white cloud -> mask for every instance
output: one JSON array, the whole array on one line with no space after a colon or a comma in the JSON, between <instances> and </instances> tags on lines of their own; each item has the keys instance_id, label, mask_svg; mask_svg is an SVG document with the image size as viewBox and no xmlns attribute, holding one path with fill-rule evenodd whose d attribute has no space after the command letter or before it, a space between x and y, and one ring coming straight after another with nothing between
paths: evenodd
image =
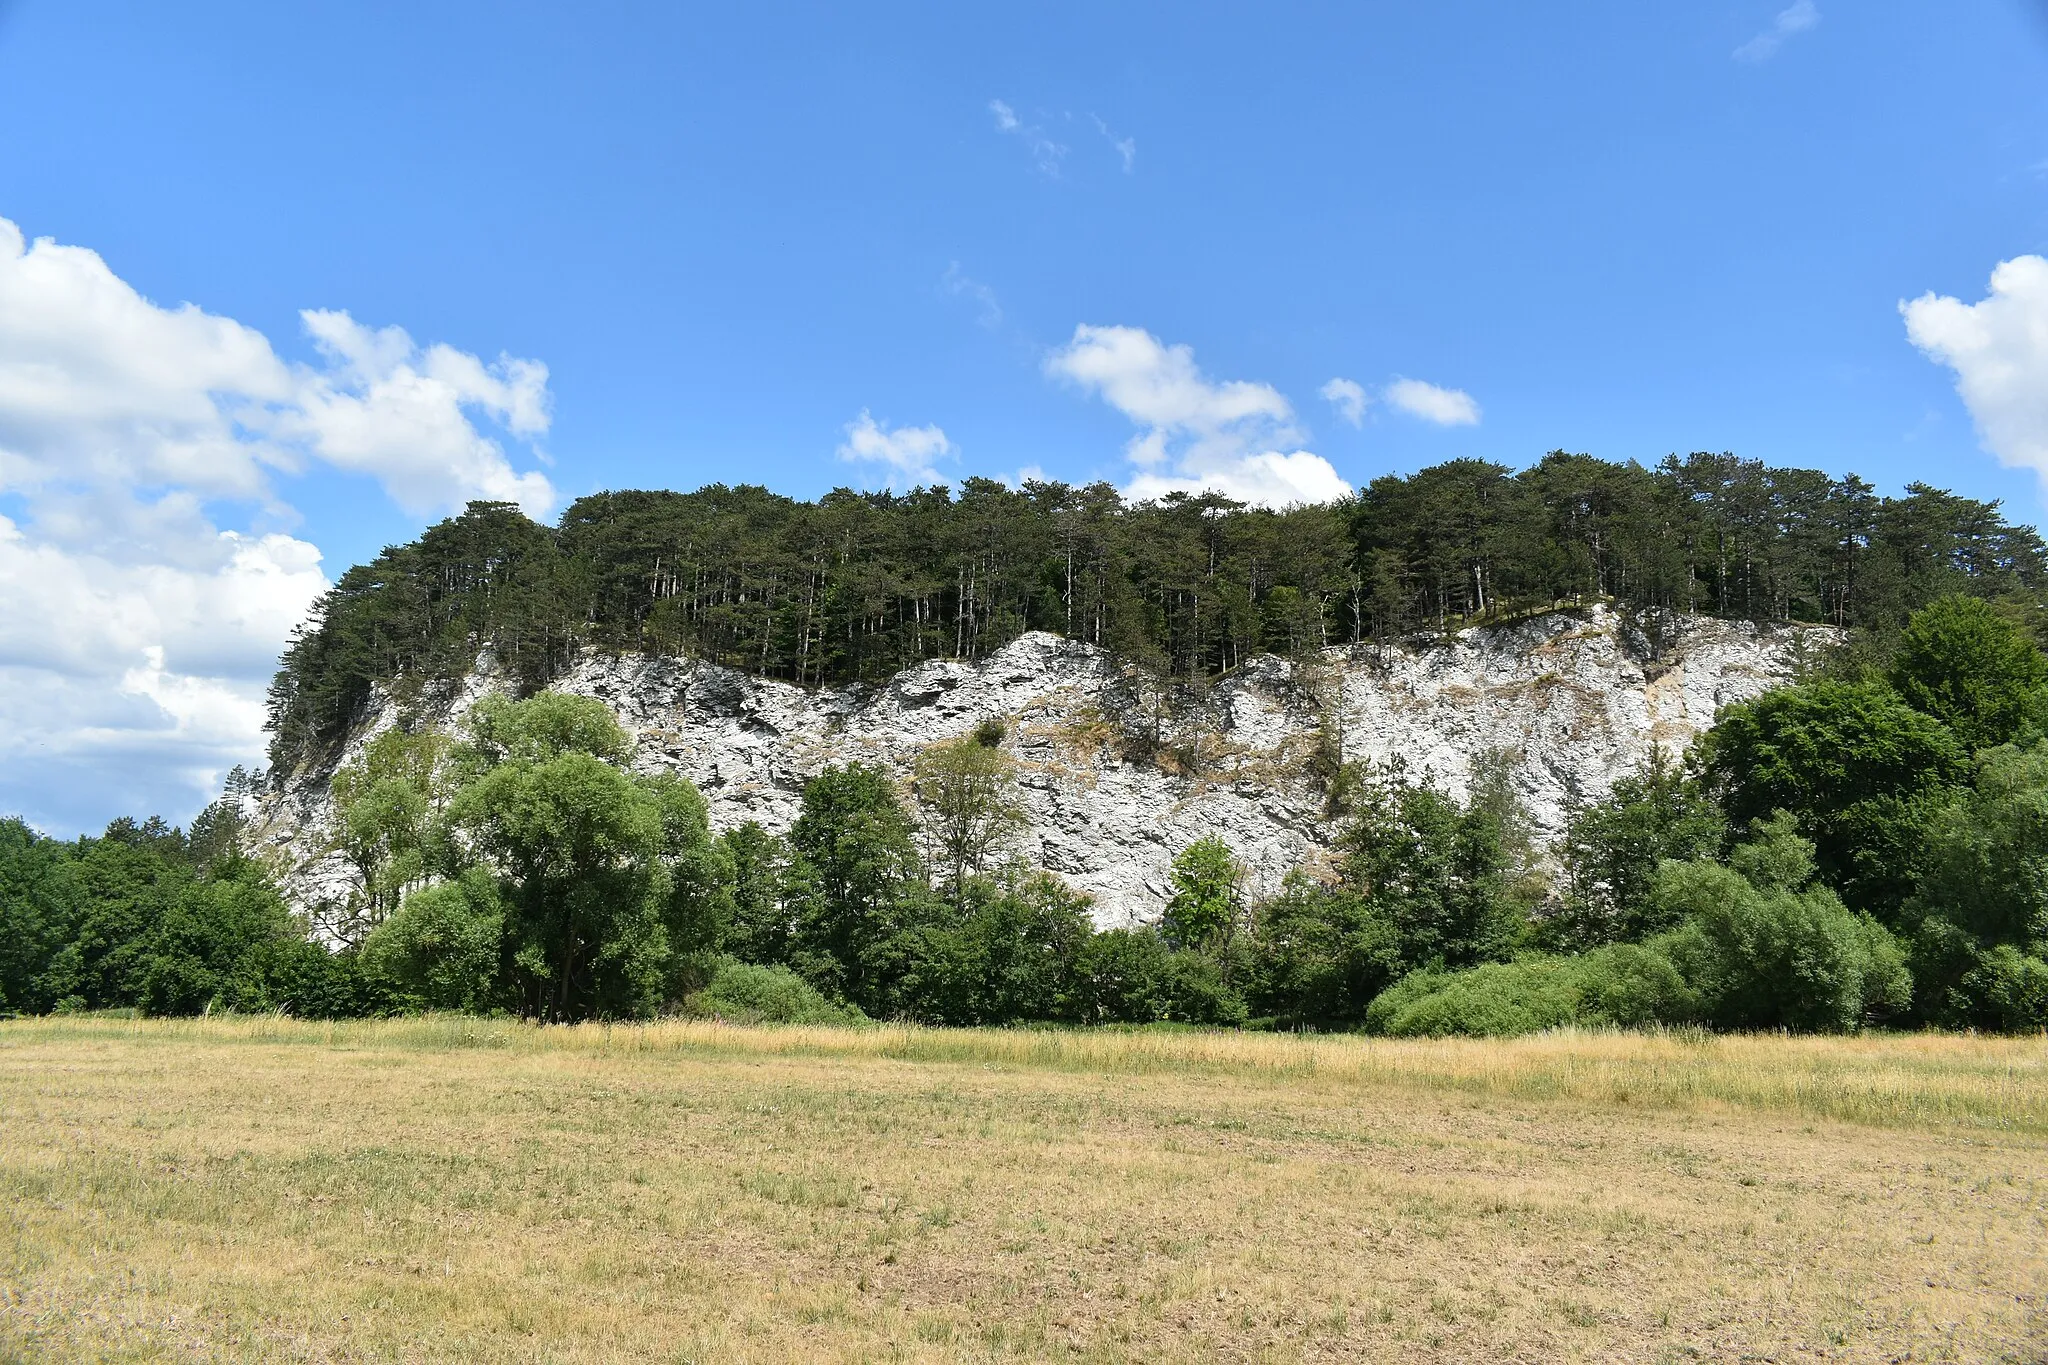
<instances>
[{"instance_id":1,"label":"white cloud","mask_svg":"<svg viewBox=\"0 0 2048 1365\"><path fill-rule=\"evenodd\" d=\"M977 323L985 328L994 328L1002 322L1003 314L998 298L992 288L965 275L957 261L952 261L941 279L941 288L951 297L969 299L977 305Z\"/></svg>"},{"instance_id":2,"label":"white cloud","mask_svg":"<svg viewBox=\"0 0 2048 1365\"><path fill-rule=\"evenodd\" d=\"M1362 385L1348 379L1336 377L1325 383L1319 391L1319 395L1334 406L1343 420L1356 427L1362 426L1364 415L1371 401L1370 396Z\"/></svg>"},{"instance_id":3,"label":"white cloud","mask_svg":"<svg viewBox=\"0 0 2048 1365\"><path fill-rule=\"evenodd\" d=\"M400 505L417 514L452 510L471 497L502 498L544 515L555 497L543 474L514 472L500 444L479 432L470 418L480 412L523 440L538 437L548 428L546 366L505 356L490 364L443 345L420 350L401 328L370 331L342 312L310 310L300 315L326 366L287 366L259 331L186 304L172 310L151 303L113 273L95 252L42 239L28 244L16 224L0 218L0 492L34 492L50 484L183 488L201 496L261 500L270 496L269 472L300 469L311 458L375 476Z\"/></svg>"},{"instance_id":4,"label":"white cloud","mask_svg":"<svg viewBox=\"0 0 2048 1365\"><path fill-rule=\"evenodd\" d=\"M1025 123L1007 102L993 98L987 106L994 118L997 131L1018 138L1028 149L1037 170L1050 178L1059 178L1062 163L1069 149L1049 136L1040 125Z\"/></svg>"},{"instance_id":5,"label":"white cloud","mask_svg":"<svg viewBox=\"0 0 2048 1365\"><path fill-rule=\"evenodd\" d=\"M1125 174L1131 174L1134 170L1137 149L1135 139L1130 137L1118 138L1103 119L1098 115L1089 115L1101 134L1118 154Z\"/></svg>"},{"instance_id":6,"label":"white cloud","mask_svg":"<svg viewBox=\"0 0 2048 1365\"><path fill-rule=\"evenodd\" d=\"M538 517L552 509L555 492L539 471L514 472L498 442L478 432L469 415L481 410L519 438L542 435L549 424L546 367L538 362L502 356L493 365L441 344L422 350L397 326L371 331L342 311L306 310L301 319L331 368L305 375L294 409L279 414L274 428L336 466L377 477L399 506L419 516L450 509L473 497L513 502Z\"/></svg>"},{"instance_id":7,"label":"white cloud","mask_svg":"<svg viewBox=\"0 0 2048 1365\"><path fill-rule=\"evenodd\" d=\"M1899 305L1910 339L1924 354L1956 372L1956 388L1972 417L1984 448L2008 466L2032 468L2048 480L2048 259L2030 254L2000 263L1991 275L1988 296L1973 304L1931 292Z\"/></svg>"},{"instance_id":8,"label":"white cloud","mask_svg":"<svg viewBox=\"0 0 2048 1365\"><path fill-rule=\"evenodd\" d=\"M1476 425L1481 419L1481 407L1469 394L1461 390L1445 388L1419 380L1398 377L1383 390L1382 396L1389 405L1422 420L1445 426Z\"/></svg>"},{"instance_id":9,"label":"white cloud","mask_svg":"<svg viewBox=\"0 0 2048 1365\"><path fill-rule=\"evenodd\" d=\"M262 765L265 689L286 636L326 586L317 547L289 536L215 532L185 545L177 559L137 560L118 539L102 554L58 543L0 517L0 640L0 807L64 832L94 828L116 813L188 815L218 791L221 778L232 764Z\"/></svg>"},{"instance_id":10,"label":"white cloud","mask_svg":"<svg viewBox=\"0 0 2048 1365\"><path fill-rule=\"evenodd\" d=\"M882 483L898 491L945 482L934 467L935 460L956 455L956 449L938 426L884 428L864 408L856 420L845 427L846 439L836 450L842 460L880 465L884 471Z\"/></svg>"},{"instance_id":11,"label":"white cloud","mask_svg":"<svg viewBox=\"0 0 2048 1365\"><path fill-rule=\"evenodd\" d=\"M15 224L0 218L0 493L12 500L0 524L0 813L17 811L63 833L93 827L117 812L186 818L211 796L231 763L261 764L264 692L289 632L327 585L314 544L245 524L290 525L295 517L276 480L318 462L374 476L399 504L421 515L451 510L470 497L508 498L539 514L553 506L554 491L539 472L516 472L500 443L477 429L483 419L529 445L549 426L545 367L505 356L492 363L442 345L420 349L402 329L370 330L339 311L302 314L321 363L289 364L258 330L187 304L167 309L141 296L90 249L27 239Z\"/></svg>"},{"instance_id":12,"label":"white cloud","mask_svg":"<svg viewBox=\"0 0 2048 1365\"><path fill-rule=\"evenodd\" d=\"M1815 0L1796 0L1778 13L1768 27L1733 51L1734 59L1752 63L1765 61L1774 56L1789 38L1812 29L1819 24L1821 16Z\"/></svg>"},{"instance_id":13,"label":"white cloud","mask_svg":"<svg viewBox=\"0 0 2048 1365\"><path fill-rule=\"evenodd\" d=\"M1351 491L1326 460L1308 451L1281 452L1278 447L1301 440L1290 403L1272 386L1245 381L1211 382L1200 370L1188 345L1167 345L1140 327L1079 325L1068 344L1046 357L1046 374L1097 394L1141 428L1124 449L1138 471L1126 491L1134 499L1205 488L1266 505L1327 501Z\"/></svg>"}]
</instances>

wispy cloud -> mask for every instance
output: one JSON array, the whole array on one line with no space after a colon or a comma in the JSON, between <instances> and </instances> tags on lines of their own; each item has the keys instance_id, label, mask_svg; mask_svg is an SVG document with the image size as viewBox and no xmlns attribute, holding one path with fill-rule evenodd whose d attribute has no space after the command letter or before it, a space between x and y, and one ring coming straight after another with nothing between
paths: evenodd
<instances>
[{"instance_id":1,"label":"wispy cloud","mask_svg":"<svg viewBox=\"0 0 2048 1365\"><path fill-rule=\"evenodd\" d=\"M846 438L836 450L842 460L881 466L883 485L900 490L945 482L934 467L937 459L957 456L957 449L937 425L889 428L877 423L865 408L856 419L845 427Z\"/></svg>"},{"instance_id":2,"label":"wispy cloud","mask_svg":"<svg viewBox=\"0 0 2048 1365\"><path fill-rule=\"evenodd\" d=\"M995 328L1001 323L1004 315L995 291L988 286L966 275L957 261L952 261L941 278L941 288L949 296L970 301L977 306L977 323L984 328Z\"/></svg>"},{"instance_id":3,"label":"wispy cloud","mask_svg":"<svg viewBox=\"0 0 2048 1365\"><path fill-rule=\"evenodd\" d=\"M1133 173L1137 151L1135 139L1131 137L1118 138L1105 121L1099 115L1091 114L1091 118L1102 135L1118 154L1121 160L1123 172L1127 175Z\"/></svg>"},{"instance_id":4,"label":"wispy cloud","mask_svg":"<svg viewBox=\"0 0 2048 1365\"><path fill-rule=\"evenodd\" d=\"M1734 50L1733 57L1739 61L1758 63L1768 60L1775 55L1788 39L1815 28L1820 22L1821 16L1815 0L1796 0L1778 13L1767 28Z\"/></svg>"},{"instance_id":5,"label":"wispy cloud","mask_svg":"<svg viewBox=\"0 0 2048 1365\"><path fill-rule=\"evenodd\" d=\"M1364 387L1352 380L1336 377L1323 384L1318 394L1335 407L1340 417L1354 427L1362 426L1365 413L1372 399Z\"/></svg>"},{"instance_id":6,"label":"wispy cloud","mask_svg":"<svg viewBox=\"0 0 2048 1365\"><path fill-rule=\"evenodd\" d=\"M1027 148L1037 170L1049 178L1058 178L1069 148L1049 136L1040 125L1024 122L1012 106L1000 99L992 99L987 106L994 119L997 132L1018 138Z\"/></svg>"}]
</instances>

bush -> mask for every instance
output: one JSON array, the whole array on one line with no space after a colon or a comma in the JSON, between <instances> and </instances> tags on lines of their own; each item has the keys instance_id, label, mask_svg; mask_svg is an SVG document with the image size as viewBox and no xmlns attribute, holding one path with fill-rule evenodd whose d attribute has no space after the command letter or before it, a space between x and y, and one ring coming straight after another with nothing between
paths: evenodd
<instances>
[{"instance_id":1,"label":"bush","mask_svg":"<svg viewBox=\"0 0 2048 1365\"><path fill-rule=\"evenodd\" d=\"M835 1004L787 967L751 965L730 958L719 961L708 984L687 999L690 1011L730 1022L851 1026L868 1022L868 1017L856 1007Z\"/></svg>"},{"instance_id":2,"label":"bush","mask_svg":"<svg viewBox=\"0 0 2048 1365\"><path fill-rule=\"evenodd\" d=\"M1612 945L1581 956L1527 958L1512 963L1490 964L1459 972L1422 971L1411 974L1375 1000L1366 1015L1367 1030L1392 1036L1514 1036L1562 1026L1635 1026L1683 1023L1693 1018L1697 1003L1673 964L1657 952L1637 945Z\"/></svg>"},{"instance_id":3,"label":"bush","mask_svg":"<svg viewBox=\"0 0 2048 1365\"><path fill-rule=\"evenodd\" d=\"M1813 884L1813 845L1793 832L1793 818L1782 813L1771 821L1756 823L1757 840L1734 851L1731 867L1705 862L1667 863L1660 872L1653 897L1666 914L1684 919L1684 926L1656 942L1700 996L1704 1018L1718 1026L1734 1028L1783 1028L1799 1031L1852 1031L1910 1004L1911 981L1902 944L1868 915L1849 911L1831 889Z\"/></svg>"},{"instance_id":4,"label":"bush","mask_svg":"<svg viewBox=\"0 0 2048 1365\"><path fill-rule=\"evenodd\" d=\"M1410 974L1376 999L1366 1013L1367 1030L1391 1036L1454 1036L1497 1037L1535 1032L1573 1022L1577 1003L1570 958L1541 958L1512 963L1487 964L1460 972L1421 971Z\"/></svg>"},{"instance_id":5,"label":"bush","mask_svg":"<svg viewBox=\"0 0 2048 1365\"><path fill-rule=\"evenodd\" d=\"M1976 967L1964 977L1960 990L1988 1016L1987 1023L2008 1033L2038 1032L2048 1028L2048 962L2008 945L2000 945L1983 954Z\"/></svg>"},{"instance_id":6,"label":"bush","mask_svg":"<svg viewBox=\"0 0 2048 1365\"><path fill-rule=\"evenodd\" d=\"M1155 928L1113 929L1093 935L1086 944L1082 964L1084 1018L1091 1023L1175 1023L1231 1027L1243 1025L1248 1014L1242 997L1224 982L1220 965L1213 959L1194 952L1172 949Z\"/></svg>"},{"instance_id":7,"label":"bush","mask_svg":"<svg viewBox=\"0 0 2048 1365\"><path fill-rule=\"evenodd\" d=\"M495 881L485 869L473 869L460 879L417 891L405 899L395 914L370 934L361 951L363 973L386 984L398 998L416 1008L479 1011L495 1003L503 939L503 909Z\"/></svg>"}]
</instances>

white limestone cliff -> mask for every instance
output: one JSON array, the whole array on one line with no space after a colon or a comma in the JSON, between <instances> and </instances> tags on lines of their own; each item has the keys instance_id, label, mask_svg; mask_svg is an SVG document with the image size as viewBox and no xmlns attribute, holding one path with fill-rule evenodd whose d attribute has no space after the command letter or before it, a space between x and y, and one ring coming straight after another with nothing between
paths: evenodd
<instances>
[{"instance_id":1,"label":"white limestone cliff","mask_svg":"<svg viewBox=\"0 0 2048 1365\"><path fill-rule=\"evenodd\" d=\"M1390 648L1335 649L1306 664L1265 656L1168 706L1102 649L1034 632L980 662L929 661L881 685L807 689L691 659L588 655L554 686L606 702L637 741L636 769L685 775L705 793L717 830L752 820L780 833L796 818L804 782L828 764L866 760L905 774L920 749L998 719L1007 727L1002 747L1016 759L1026 824L1012 850L1094 896L1096 921L1106 926L1156 919L1174 854L1201 836L1220 835L1249 867L1252 894L1271 894L1294 867L1325 868L1336 831L1309 763L1318 746L1336 746L1346 760L1400 761L1460 796L1480 755L1505 751L1537 830L1555 834L1573 802L1601 797L1656 744L1681 752L1725 704L1750 698L1790 677L1800 660L1834 640L1827 629L1665 616L1656 650L1632 620L1597 606ZM294 774L266 799L257 833L284 870L287 893L304 908L347 898L354 874L332 850L331 768ZM410 722L454 730L474 701L501 684L487 665L456 686L412 704ZM348 740L344 761L402 714L388 698Z\"/></svg>"}]
</instances>

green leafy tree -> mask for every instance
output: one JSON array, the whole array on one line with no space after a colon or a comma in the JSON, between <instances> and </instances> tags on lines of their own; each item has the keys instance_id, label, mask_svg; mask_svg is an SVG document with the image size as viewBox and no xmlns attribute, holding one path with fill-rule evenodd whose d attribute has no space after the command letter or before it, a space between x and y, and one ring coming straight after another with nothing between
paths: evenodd
<instances>
[{"instance_id":1,"label":"green leafy tree","mask_svg":"<svg viewBox=\"0 0 2048 1365\"><path fill-rule=\"evenodd\" d=\"M1372 1000L1404 971L1401 937L1397 926L1370 901L1349 888L1322 886L1297 874L1289 877L1280 895L1260 906L1252 939L1249 1007L1286 1028L1336 1028L1359 1023Z\"/></svg>"},{"instance_id":2,"label":"green leafy tree","mask_svg":"<svg viewBox=\"0 0 2048 1365\"><path fill-rule=\"evenodd\" d=\"M731 917L722 947L740 961L758 964L780 964L788 962L795 925L782 896L789 852L787 844L753 821L747 821L721 835L719 840L730 874Z\"/></svg>"},{"instance_id":3,"label":"green leafy tree","mask_svg":"<svg viewBox=\"0 0 2048 1365\"><path fill-rule=\"evenodd\" d=\"M1984 754L1971 789L1959 793L1927 822L1920 883L1903 916L1913 943L1919 1012L1927 1019L1952 1026L1994 1028L2033 1027L2022 1003L2031 997L2023 982L2032 979L2033 963L2048 960L2048 744L2024 749L2001 747Z\"/></svg>"},{"instance_id":4,"label":"green leafy tree","mask_svg":"<svg viewBox=\"0 0 2048 1365\"><path fill-rule=\"evenodd\" d=\"M1113 929L1093 935L1086 943L1082 969L1083 1017L1090 1023L1171 1023L1234 1027L1247 1021L1247 1009L1241 994L1224 981L1220 964L1211 956L1172 947L1154 927Z\"/></svg>"},{"instance_id":5,"label":"green leafy tree","mask_svg":"<svg viewBox=\"0 0 2048 1365\"><path fill-rule=\"evenodd\" d=\"M1690 861L1715 855L1726 836L1726 821L1715 801L1655 744L1640 770L1617 781L1608 799L1578 808L1570 817L1556 853L1563 870L1563 903L1544 925L1545 937L1555 946L1569 950L1589 948L1603 943L1637 941L1673 927L1655 917L1650 893L1659 867L1665 860Z\"/></svg>"},{"instance_id":6,"label":"green leafy tree","mask_svg":"<svg viewBox=\"0 0 2048 1365\"><path fill-rule=\"evenodd\" d=\"M2039 733L2048 705L2048 662L2027 631L1980 598L1952 594L1938 598L1912 616L1896 644L1889 679L1905 703L1947 724L1966 752L2011 742L2027 731Z\"/></svg>"},{"instance_id":7,"label":"green leafy tree","mask_svg":"<svg viewBox=\"0 0 2048 1365\"><path fill-rule=\"evenodd\" d=\"M357 871L361 892L324 926L344 944L357 945L395 910L406 895L446 868L447 852L439 840L445 793L441 770L448 751L447 738L431 732L411 733L392 727L374 737L357 760L337 770L330 784L338 815L337 845Z\"/></svg>"},{"instance_id":8,"label":"green leafy tree","mask_svg":"<svg viewBox=\"0 0 2048 1365\"><path fill-rule=\"evenodd\" d=\"M1086 951L1092 934L1087 898L1074 893L1055 877L1014 862L989 875L968 878L955 900L955 915L923 924L911 931L904 952L904 970L894 996L901 1012L930 1022L961 1025L988 1025L1022 1021L1078 1021L1085 1016L1087 994L1084 982Z\"/></svg>"},{"instance_id":9,"label":"green leafy tree","mask_svg":"<svg viewBox=\"0 0 2048 1365\"><path fill-rule=\"evenodd\" d=\"M1362 784L1357 816L1340 840L1346 852L1343 883L1393 929L1403 970L1427 966L1457 968L1512 956L1528 934L1527 909L1511 888L1496 818L1485 809L1463 806L1434 786L1414 783L1394 772L1372 775Z\"/></svg>"},{"instance_id":10,"label":"green leafy tree","mask_svg":"<svg viewBox=\"0 0 2048 1365\"><path fill-rule=\"evenodd\" d=\"M1852 904L1890 915L1910 892L1923 822L1965 775L1965 755L1952 733L1938 720L1908 706L1885 684L1819 680L1779 689L1723 710L1713 729L1700 739L1695 758L1703 776L1718 792L1729 817L1740 825L1770 817L1777 809L1792 812L1803 835L1814 842L1820 875Z\"/></svg>"},{"instance_id":11,"label":"green leafy tree","mask_svg":"<svg viewBox=\"0 0 2048 1365\"><path fill-rule=\"evenodd\" d=\"M857 763L830 767L806 784L801 812L788 837L793 856L785 880L784 900L795 910L790 965L824 991L880 1016L889 1014L894 985L902 970L897 937L932 914L910 823L890 776L880 768Z\"/></svg>"},{"instance_id":12,"label":"green leafy tree","mask_svg":"<svg viewBox=\"0 0 2048 1365\"><path fill-rule=\"evenodd\" d=\"M1171 872L1171 890L1160 924L1167 941L1175 947L1200 952L1227 963L1242 930L1245 913L1243 890L1245 869L1221 838L1208 837L1190 844L1174 861Z\"/></svg>"},{"instance_id":13,"label":"green leafy tree","mask_svg":"<svg viewBox=\"0 0 2048 1365\"><path fill-rule=\"evenodd\" d=\"M459 878L420 890L407 897L396 912L370 933L361 950L364 969L388 984L405 1004L415 1008L481 1012L499 1004L500 967L505 948L504 911L498 880L484 867L472 867Z\"/></svg>"},{"instance_id":14,"label":"green leafy tree","mask_svg":"<svg viewBox=\"0 0 2048 1365\"><path fill-rule=\"evenodd\" d=\"M944 870L948 892L957 899L967 877L983 872L993 851L1023 824L1023 814L1011 798L1014 781L1014 760L976 733L928 747L916 758L912 786L921 812L924 829L938 866Z\"/></svg>"},{"instance_id":15,"label":"green leafy tree","mask_svg":"<svg viewBox=\"0 0 2048 1365\"><path fill-rule=\"evenodd\" d=\"M631 745L605 706L595 700L545 692L523 701L487 696L470 713L469 740L451 759L458 784L446 814L469 848L499 879L510 987L522 1010L546 1021L649 1013L661 1003L677 949L669 934L678 917L671 845L676 817L661 785L634 779L618 766L630 758Z\"/></svg>"},{"instance_id":16,"label":"green leafy tree","mask_svg":"<svg viewBox=\"0 0 2048 1365\"><path fill-rule=\"evenodd\" d=\"M53 1009L63 994L51 976L52 965L74 939L83 906L83 892L69 846L38 834L17 817L0 820L0 1013L39 1014Z\"/></svg>"}]
</instances>

